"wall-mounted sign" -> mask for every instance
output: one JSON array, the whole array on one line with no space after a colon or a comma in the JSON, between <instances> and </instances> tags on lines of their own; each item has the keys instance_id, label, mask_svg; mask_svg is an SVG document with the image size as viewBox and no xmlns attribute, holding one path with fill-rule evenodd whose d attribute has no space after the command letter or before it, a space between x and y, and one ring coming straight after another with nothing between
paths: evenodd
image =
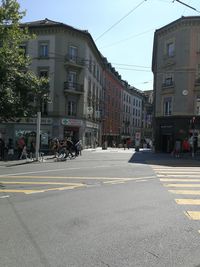
<instances>
[{"instance_id":1,"label":"wall-mounted sign","mask_svg":"<svg viewBox=\"0 0 200 267\"><path fill-rule=\"evenodd\" d=\"M13 123L22 124L36 124L37 122L37 118L30 118L26 117L28 118L22 118L19 120L15 122L16 121L9 121L9 123L15 124ZM41 124L48 125L52 124L53 122L52 118L41 118Z\"/></svg>"},{"instance_id":2,"label":"wall-mounted sign","mask_svg":"<svg viewBox=\"0 0 200 267\"><path fill-rule=\"evenodd\" d=\"M61 124L63 125L76 126L82 126L83 123L82 120L74 119L64 118L61 120Z\"/></svg>"}]
</instances>

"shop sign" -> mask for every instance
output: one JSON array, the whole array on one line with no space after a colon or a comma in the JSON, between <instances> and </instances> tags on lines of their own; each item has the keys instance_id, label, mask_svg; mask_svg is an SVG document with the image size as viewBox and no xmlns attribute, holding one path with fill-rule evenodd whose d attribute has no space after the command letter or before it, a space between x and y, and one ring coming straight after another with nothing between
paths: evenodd
<instances>
[{"instance_id":1,"label":"shop sign","mask_svg":"<svg viewBox=\"0 0 200 267\"><path fill-rule=\"evenodd\" d=\"M98 129L98 125L94 123L90 122L86 122L86 127L91 128L93 128Z\"/></svg>"},{"instance_id":2,"label":"shop sign","mask_svg":"<svg viewBox=\"0 0 200 267\"><path fill-rule=\"evenodd\" d=\"M14 123L23 124L21 123L26 124L36 124L37 122L37 118L30 118L26 117L28 118L22 118L18 121L17 122L13 121L8 122L10 123ZM52 124L53 121L52 118L41 118L41 124L47 125Z\"/></svg>"},{"instance_id":3,"label":"shop sign","mask_svg":"<svg viewBox=\"0 0 200 267\"><path fill-rule=\"evenodd\" d=\"M135 135L135 140L140 141L141 137L141 133L140 132L136 132Z\"/></svg>"},{"instance_id":4,"label":"shop sign","mask_svg":"<svg viewBox=\"0 0 200 267\"><path fill-rule=\"evenodd\" d=\"M82 126L83 123L82 120L74 119L69 119L65 118L61 120L61 124L63 125L74 126Z\"/></svg>"}]
</instances>

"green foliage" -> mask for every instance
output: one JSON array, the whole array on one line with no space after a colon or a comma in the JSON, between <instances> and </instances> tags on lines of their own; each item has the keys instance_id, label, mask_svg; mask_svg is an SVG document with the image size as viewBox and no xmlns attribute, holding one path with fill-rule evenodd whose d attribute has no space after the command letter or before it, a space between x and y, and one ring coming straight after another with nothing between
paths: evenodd
<instances>
[{"instance_id":1,"label":"green foliage","mask_svg":"<svg viewBox=\"0 0 200 267\"><path fill-rule=\"evenodd\" d=\"M20 6L16 0L1 0L2 3L0 7L0 121L7 121L19 117L30 116L34 115L36 109L35 104L48 94L48 80L44 78L40 78L30 71L29 68L31 62L29 57L25 55L24 50L21 45L34 37L28 33L28 29L20 26L20 21L26 13L20 11Z\"/></svg>"}]
</instances>

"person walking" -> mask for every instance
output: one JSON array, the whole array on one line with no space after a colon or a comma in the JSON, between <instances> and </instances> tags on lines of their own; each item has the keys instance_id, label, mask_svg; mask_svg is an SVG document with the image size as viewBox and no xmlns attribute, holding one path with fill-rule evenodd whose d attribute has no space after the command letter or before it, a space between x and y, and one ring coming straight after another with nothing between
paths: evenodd
<instances>
[{"instance_id":1,"label":"person walking","mask_svg":"<svg viewBox=\"0 0 200 267\"><path fill-rule=\"evenodd\" d=\"M12 138L9 138L7 146L8 152L8 160L12 160L14 156L14 147Z\"/></svg>"},{"instance_id":2,"label":"person walking","mask_svg":"<svg viewBox=\"0 0 200 267\"><path fill-rule=\"evenodd\" d=\"M4 160L5 152L5 143L3 139L1 137L0 140L0 160Z\"/></svg>"},{"instance_id":3,"label":"person walking","mask_svg":"<svg viewBox=\"0 0 200 267\"><path fill-rule=\"evenodd\" d=\"M82 147L82 143L80 139L75 145L75 152L76 156L83 154L81 153Z\"/></svg>"},{"instance_id":4,"label":"person walking","mask_svg":"<svg viewBox=\"0 0 200 267\"><path fill-rule=\"evenodd\" d=\"M27 149L26 145L24 145L20 158L20 160L24 158L24 156L27 161Z\"/></svg>"}]
</instances>

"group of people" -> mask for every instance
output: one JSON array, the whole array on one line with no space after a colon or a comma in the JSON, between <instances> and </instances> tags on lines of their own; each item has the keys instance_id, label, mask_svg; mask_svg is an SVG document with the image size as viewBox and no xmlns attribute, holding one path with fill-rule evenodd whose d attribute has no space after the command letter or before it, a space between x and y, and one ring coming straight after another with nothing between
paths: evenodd
<instances>
[{"instance_id":1,"label":"group of people","mask_svg":"<svg viewBox=\"0 0 200 267\"><path fill-rule=\"evenodd\" d=\"M181 144L181 140L176 140L175 142L174 151L173 149L172 154L176 157L180 157L180 153L183 152L183 153L187 153L191 151L192 143L191 145L189 141L186 137Z\"/></svg>"},{"instance_id":2,"label":"group of people","mask_svg":"<svg viewBox=\"0 0 200 267\"><path fill-rule=\"evenodd\" d=\"M14 159L15 155L15 151L17 151L17 157L18 159L22 159L25 156L27 158L26 144L25 143L24 138L19 138L19 139L16 143L16 145L14 145L13 140L12 138L9 138L7 143L2 139L4 138L0 138L0 160L10 160Z\"/></svg>"},{"instance_id":3,"label":"group of people","mask_svg":"<svg viewBox=\"0 0 200 267\"><path fill-rule=\"evenodd\" d=\"M16 142L15 145L11 138L9 138L7 143L5 142L3 138L0 137L0 160L7 160L20 159L18 160L25 159L29 159L33 160L35 157L36 143L34 138L33 138L27 142L27 140L22 136L20 136ZM49 143L49 148L51 152L56 157L62 156L66 158L69 156L74 158L80 155L82 150L82 145L81 140L74 141L74 143L70 138L62 139L64 140L60 140L57 138L53 138Z\"/></svg>"},{"instance_id":4,"label":"group of people","mask_svg":"<svg viewBox=\"0 0 200 267\"><path fill-rule=\"evenodd\" d=\"M81 155L82 147L81 140L80 140L73 142L72 141L69 137L68 139L58 140L59 139L54 139L52 140L51 149L53 153L56 158L65 159L70 156L72 158L76 157L80 155Z\"/></svg>"}]
</instances>

